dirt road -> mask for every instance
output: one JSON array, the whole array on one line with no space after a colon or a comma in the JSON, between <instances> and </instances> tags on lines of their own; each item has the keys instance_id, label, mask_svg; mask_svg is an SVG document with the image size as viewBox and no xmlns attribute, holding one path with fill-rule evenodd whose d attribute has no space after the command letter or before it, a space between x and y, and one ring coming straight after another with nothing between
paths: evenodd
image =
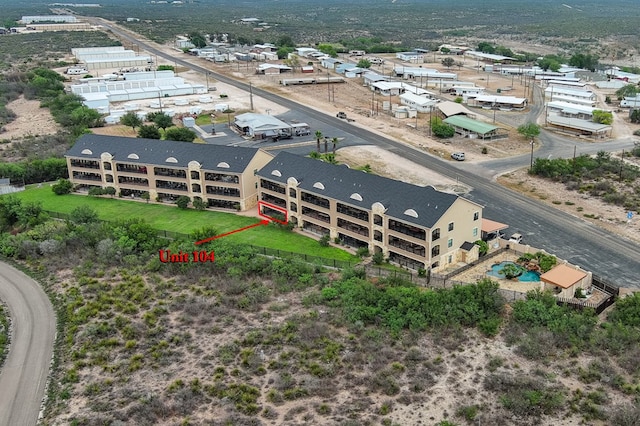
<instances>
[{"instance_id":1,"label":"dirt road","mask_svg":"<svg viewBox=\"0 0 640 426\"><path fill-rule=\"evenodd\" d=\"M7 304L12 322L12 333L10 350L0 373L0 426L36 425L44 395L52 356L56 330L56 317L49 299L38 283L23 273L8 265L0 262L0 299Z\"/></svg>"}]
</instances>

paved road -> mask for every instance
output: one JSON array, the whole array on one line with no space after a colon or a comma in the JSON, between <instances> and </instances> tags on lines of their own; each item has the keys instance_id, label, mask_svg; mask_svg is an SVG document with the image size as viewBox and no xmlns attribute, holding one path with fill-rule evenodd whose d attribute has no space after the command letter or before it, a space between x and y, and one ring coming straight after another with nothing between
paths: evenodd
<instances>
[{"instance_id":1,"label":"paved road","mask_svg":"<svg viewBox=\"0 0 640 426\"><path fill-rule=\"evenodd\" d=\"M29 426L37 423L49 371L56 331L56 318L51 303L39 284L15 268L0 262L0 298L8 307L12 322L13 332L10 350L0 373L0 426Z\"/></svg>"},{"instance_id":2,"label":"paved road","mask_svg":"<svg viewBox=\"0 0 640 426\"><path fill-rule=\"evenodd\" d=\"M309 122L320 123L355 140L379 146L453 179L457 179L474 189L467 197L485 206L483 216L512 225L510 230L524 233L527 243L545 250L608 279L621 286L640 288L640 245L600 229L577 217L538 203L495 183L492 178L494 173L529 165L531 155L526 155L474 165L440 160L399 142L372 132L272 93L253 87L253 94L274 102L308 117ZM569 156L575 145L579 145L578 153L596 151L605 147L632 148L632 141L598 144L578 143L544 131L540 139L546 144L538 151L546 157L558 152ZM232 79L203 67L169 55L102 21L102 25L109 28L116 34L159 56L202 73L208 73L224 83L249 91L249 85ZM311 150L307 147L297 151L293 149L287 150L300 154L306 154ZM537 105L532 114L538 114L541 107ZM535 105L542 104L538 100Z\"/></svg>"}]
</instances>

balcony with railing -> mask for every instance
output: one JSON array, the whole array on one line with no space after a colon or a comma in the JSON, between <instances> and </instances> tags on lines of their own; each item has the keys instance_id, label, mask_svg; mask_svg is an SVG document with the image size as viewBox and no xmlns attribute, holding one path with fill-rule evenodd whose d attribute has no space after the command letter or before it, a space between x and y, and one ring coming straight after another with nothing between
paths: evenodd
<instances>
[{"instance_id":1,"label":"balcony with railing","mask_svg":"<svg viewBox=\"0 0 640 426\"><path fill-rule=\"evenodd\" d=\"M369 223L369 213L366 211L347 205L341 203L337 203L337 212L341 214L349 216L349 217L357 219L361 221Z\"/></svg>"},{"instance_id":2,"label":"balcony with railing","mask_svg":"<svg viewBox=\"0 0 640 426\"><path fill-rule=\"evenodd\" d=\"M426 231L423 229L415 227L393 219L389 219L389 224L388 229L408 236L416 239L424 241L426 237Z\"/></svg>"},{"instance_id":3,"label":"balcony with railing","mask_svg":"<svg viewBox=\"0 0 640 426\"><path fill-rule=\"evenodd\" d=\"M369 237L369 231L368 227L364 226L345 220L341 218L337 218L337 225L344 230L368 237Z\"/></svg>"},{"instance_id":4,"label":"balcony with railing","mask_svg":"<svg viewBox=\"0 0 640 426\"><path fill-rule=\"evenodd\" d=\"M311 194L310 193L302 192L301 195L301 200L304 202L316 205L317 206L327 209L329 209L330 205L330 203L328 199Z\"/></svg>"},{"instance_id":5,"label":"balcony with railing","mask_svg":"<svg viewBox=\"0 0 640 426\"><path fill-rule=\"evenodd\" d=\"M205 173L205 181L222 182L232 184L239 184L239 176L235 175L224 174L209 172Z\"/></svg>"},{"instance_id":6,"label":"balcony with railing","mask_svg":"<svg viewBox=\"0 0 640 426\"><path fill-rule=\"evenodd\" d=\"M389 236L388 241L389 245L400 249L407 252L415 254L421 257L424 257L426 252L425 247L402 239L394 236Z\"/></svg>"},{"instance_id":7,"label":"balcony with railing","mask_svg":"<svg viewBox=\"0 0 640 426\"><path fill-rule=\"evenodd\" d=\"M283 198L276 197L267 193L262 193L261 198L261 200L267 203L273 204L286 209L286 202Z\"/></svg>"},{"instance_id":8,"label":"balcony with railing","mask_svg":"<svg viewBox=\"0 0 640 426\"><path fill-rule=\"evenodd\" d=\"M202 192L201 187L201 185L196 183L192 183L192 192L196 193L200 193Z\"/></svg>"},{"instance_id":9,"label":"balcony with railing","mask_svg":"<svg viewBox=\"0 0 640 426\"><path fill-rule=\"evenodd\" d=\"M206 194L225 196L226 197L240 197L240 190L236 188L232 188L216 186L212 186L206 185Z\"/></svg>"},{"instance_id":10,"label":"balcony with railing","mask_svg":"<svg viewBox=\"0 0 640 426\"><path fill-rule=\"evenodd\" d=\"M261 179L260 182L260 187L267 190L278 193L282 194L286 194L285 188L284 186L267 180Z\"/></svg>"},{"instance_id":11,"label":"balcony with railing","mask_svg":"<svg viewBox=\"0 0 640 426\"><path fill-rule=\"evenodd\" d=\"M104 170L112 170L112 166L111 163L107 162L103 162L103 166Z\"/></svg>"},{"instance_id":12,"label":"balcony with railing","mask_svg":"<svg viewBox=\"0 0 640 426\"><path fill-rule=\"evenodd\" d=\"M374 233L374 240L380 242L384 241L383 240L383 235L381 231L375 230Z\"/></svg>"},{"instance_id":13,"label":"balcony with railing","mask_svg":"<svg viewBox=\"0 0 640 426\"><path fill-rule=\"evenodd\" d=\"M320 212L310 208L303 206L302 209L302 214L307 217L321 221L326 223L330 223L331 219L330 215L323 212Z\"/></svg>"},{"instance_id":14,"label":"balcony with railing","mask_svg":"<svg viewBox=\"0 0 640 426\"><path fill-rule=\"evenodd\" d=\"M425 263L401 254L395 252L390 250L389 253L389 259L393 262L405 267L416 270L423 269L425 268Z\"/></svg>"},{"instance_id":15,"label":"balcony with railing","mask_svg":"<svg viewBox=\"0 0 640 426\"><path fill-rule=\"evenodd\" d=\"M162 176L180 179L186 179L186 172L185 170L169 168L158 167L154 167L154 174L157 176Z\"/></svg>"},{"instance_id":16,"label":"balcony with railing","mask_svg":"<svg viewBox=\"0 0 640 426\"><path fill-rule=\"evenodd\" d=\"M374 225L377 225L382 226L383 224L383 220L382 216L378 215L379 214L374 214Z\"/></svg>"},{"instance_id":17,"label":"balcony with railing","mask_svg":"<svg viewBox=\"0 0 640 426\"><path fill-rule=\"evenodd\" d=\"M144 178L132 177L122 176L118 176L118 182L120 185L135 186L141 186L148 187L149 185L148 179Z\"/></svg>"},{"instance_id":18,"label":"balcony with railing","mask_svg":"<svg viewBox=\"0 0 640 426\"><path fill-rule=\"evenodd\" d=\"M138 165L117 163L116 166L116 170L120 173L145 174L146 176L147 172L147 167Z\"/></svg>"},{"instance_id":19,"label":"balcony with railing","mask_svg":"<svg viewBox=\"0 0 640 426\"><path fill-rule=\"evenodd\" d=\"M213 199L207 198L207 206L211 208L219 208L226 209L239 210L240 209L240 205L238 202L234 201L223 200Z\"/></svg>"},{"instance_id":20,"label":"balcony with railing","mask_svg":"<svg viewBox=\"0 0 640 426\"><path fill-rule=\"evenodd\" d=\"M84 168L95 169L99 169L100 167L99 162L97 161L91 160L75 159L71 159L70 164L71 162L71 167Z\"/></svg>"},{"instance_id":21,"label":"balcony with railing","mask_svg":"<svg viewBox=\"0 0 640 426\"><path fill-rule=\"evenodd\" d=\"M74 170L72 175L74 180L80 180L97 182L101 182L102 178L101 174L97 173L81 172L75 171Z\"/></svg>"},{"instance_id":22,"label":"balcony with railing","mask_svg":"<svg viewBox=\"0 0 640 426\"><path fill-rule=\"evenodd\" d=\"M338 237L342 243L348 246L358 249L362 247L368 247L368 242L353 237L349 235L346 235L342 233L338 233Z\"/></svg>"},{"instance_id":23,"label":"balcony with railing","mask_svg":"<svg viewBox=\"0 0 640 426\"><path fill-rule=\"evenodd\" d=\"M302 226L303 230L316 234L321 236L330 234L330 230L328 228L303 220L302 222Z\"/></svg>"},{"instance_id":24,"label":"balcony with railing","mask_svg":"<svg viewBox=\"0 0 640 426\"><path fill-rule=\"evenodd\" d=\"M186 183L160 180L156 180L156 188L166 190L181 192L187 192L188 188Z\"/></svg>"}]
</instances>

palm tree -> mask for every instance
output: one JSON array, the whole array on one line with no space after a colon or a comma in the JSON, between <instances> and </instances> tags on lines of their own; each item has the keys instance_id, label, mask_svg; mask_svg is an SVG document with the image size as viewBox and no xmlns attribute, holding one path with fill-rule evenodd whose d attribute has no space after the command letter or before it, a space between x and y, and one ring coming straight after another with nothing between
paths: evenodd
<instances>
[{"instance_id":1,"label":"palm tree","mask_svg":"<svg viewBox=\"0 0 640 426\"><path fill-rule=\"evenodd\" d=\"M322 132L318 130L318 131L315 132L315 136L317 141L317 152L320 153L320 139L323 137Z\"/></svg>"},{"instance_id":2,"label":"palm tree","mask_svg":"<svg viewBox=\"0 0 640 426\"><path fill-rule=\"evenodd\" d=\"M328 153L328 139L325 135L324 140L324 153Z\"/></svg>"},{"instance_id":3,"label":"palm tree","mask_svg":"<svg viewBox=\"0 0 640 426\"><path fill-rule=\"evenodd\" d=\"M334 156L336 151L336 146L338 145L339 141L340 140L336 137L332 137L333 151Z\"/></svg>"}]
</instances>

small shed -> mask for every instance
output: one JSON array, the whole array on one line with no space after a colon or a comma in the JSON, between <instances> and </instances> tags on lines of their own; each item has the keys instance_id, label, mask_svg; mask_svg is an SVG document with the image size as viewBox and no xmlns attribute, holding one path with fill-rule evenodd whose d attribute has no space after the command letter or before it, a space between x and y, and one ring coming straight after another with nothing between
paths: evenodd
<instances>
[{"instance_id":1,"label":"small shed","mask_svg":"<svg viewBox=\"0 0 640 426\"><path fill-rule=\"evenodd\" d=\"M586 289L591 285L590 279L591 275L575 267L571 267L564 264L556 266L540 276L542 290L550 290L555 293L557 297L566 298L573 298L576 290L579 288Z\"/></svg>"}]
</instances>

